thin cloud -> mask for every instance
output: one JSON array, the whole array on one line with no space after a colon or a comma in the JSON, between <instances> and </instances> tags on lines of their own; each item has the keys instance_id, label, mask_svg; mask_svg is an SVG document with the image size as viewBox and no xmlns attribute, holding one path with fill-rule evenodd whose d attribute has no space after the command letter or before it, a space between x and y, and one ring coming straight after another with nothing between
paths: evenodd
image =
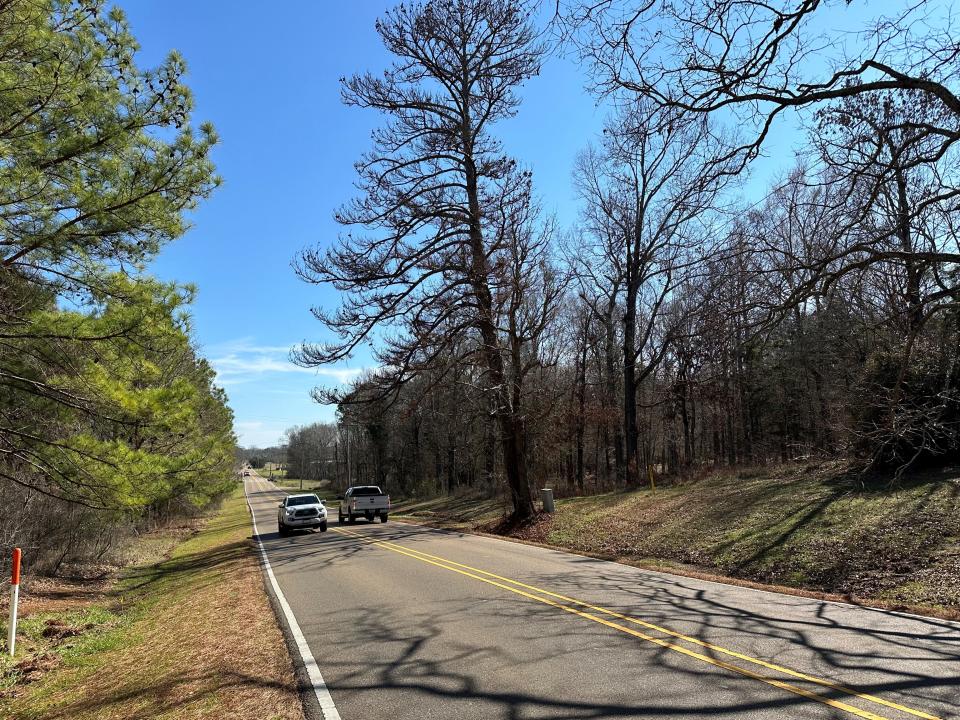
<instances>
[{"instance_id":1,"label":"thin cloud","mask_svg":"<svg viewBox=\"0 0 960 720\"><path fill-rule=\"evenodd\" d=\"M300 367L289 360L290 345L257 345L249 338L241 338L214 346L209 351L212 356L210 362L217 375L217 383L223 387L243 384L259 380L268 375L295 373L330 379L341 384L348 384L363 372L363 368L346 368L324 367L315 369Z\"/></svg>"},{"instance_id":2,"label":"thin cloud","mask_svg":"<svg viewBox=\"0 0 960 720\"><path fill-rule=\"evenodd\" d=\"M240 421L233 424L238 437L240 445L246 447L267 447L282 444L285 427L278 423L266 423L259 421Z\"/></svg>"}]
</instances>

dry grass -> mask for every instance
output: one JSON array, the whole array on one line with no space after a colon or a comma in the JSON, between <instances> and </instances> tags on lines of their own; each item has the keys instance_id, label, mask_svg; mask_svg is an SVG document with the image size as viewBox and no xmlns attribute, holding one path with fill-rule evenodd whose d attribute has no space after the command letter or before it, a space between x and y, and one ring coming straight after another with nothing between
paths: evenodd
<instances>
[{"instance_id":1,"label":"dry grass","mask_svg":"<svg viewBox=\"0 0 960 720\"><path fill-rule=\"evenodd\" d=\"M115 577L106 576L89 579L41 577L22 581L19 608L19 617L25 618L38 614L57 614L108 601L108 594L115 581ZM0 612L8 613L9 600L5 599Z\"/></svg>"},{"instance_id":2,"label":"dry grass","mask_svg":"<svg viewBox=\"0 0 960 720\"><path fill-rule=\"evenodd\" d=\"M45 599L62 599L69 604L72 596L89 594L91 586L109 587L125 567L161 561L180 542L196 532L206 519L203 515L154 519L150 522L122 522L114 518L107 518L107 526L101 529L110 536L94 540L82 536L71 540L71 550L63 562L54 562L53 558L62 548L59 544L40 543L41 547L32 546L28 543L24 548L21 594L21 611L26 612L44 608ZM8 604L9 577L8 573L0 577L0 609L6 609Z\"/></svg>"},{"instance_id":3,"label":"dry grass","mask_svg":"<svg viewBox=\"0 0 960 720\"><path fill-rule=\"evenodd\" d=\"M158 563L167 558L176 546L197 532L204 525L205 519L197 518L158 528L131 538L114 555L109 562L64 567L57 577L36 576L29 572L29 564L25 565L20 592L19 616L24 619L37 614L48 615L73 611L95 604L110 602L110 592L126 567ZM5 582L0 593L0 613L7 614L9 602L8 593L9 585Z\"/></svg>"},{"instance_id":4,"label":"dry grass","mask_svg":"<svg viewBox=\"0 0 960 720\"><path fill-rule=\"evenodd\" d=\"M261 572L250 539L250 525L242 493L236 493L204 528L178 546L165 561L133 570L112 589L105 621L68 640L71 647L53 646L59 667L14 694L0 710L18 718L99 718L270 718L300 720L303 716L290 659L264 589ZM38 615L36 621L50 621Z\"/></svg>"},{"instance_id":5,"label":"dry grass","mask_svg":"<svg viewBox=\"0 0 960 720\"><path fill-rule=\"evenodd\" d=\"M779 468L715 473L674 486L561 499L553 516L541 514L523 527L505 526L502 512L489 502L460 496L404 506L409 516L427 524L496 534L619 562L756 587L789 588L793 593L914 611L949 618L960 617L960 468L914 476L893 489L882 483L865 483L839 462L786 465Z\"/></svg>"}]
</instances>

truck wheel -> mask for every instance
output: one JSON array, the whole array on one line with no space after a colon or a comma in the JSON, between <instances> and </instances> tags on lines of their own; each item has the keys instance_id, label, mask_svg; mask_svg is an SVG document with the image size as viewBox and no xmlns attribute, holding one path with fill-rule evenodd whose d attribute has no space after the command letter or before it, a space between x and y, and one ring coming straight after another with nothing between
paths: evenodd
<instances>
[{"instance_id":1,"label":"truck wheel","mask_svg":"<svg viewBox=\"0 0 960 720\"><path fill-rule=\"evenodd\" d=\"M320 532L326 532L328 528L326 520L319 525Z\"/></svg>"},{"instance_id":2,"label":"truck wheel","mask_svg":"<svg viewBox=\"0 0 960 720\"><path fill-rule=\"evenodd\" d=\"M344 522L343 516L342 512L338 511L338 524L343 524Z\"/></svg>"},{"instance_id":3,"label":"truck wheel","mask_svg":"<svg viewBox=\"0 0 960 720\"><path fill-rule=\"evenodd\" d=\"M382 513L380 516L381 523L386 523L388 520L388 513Z\"/></svg>"},{"instance_id":4,"label":"truck wheel","mask_svg":"<svg viewBox=\"0 0 960 720\"><path fill-rule=\"evenodd\" d=\"M349 513L348 516L348 522L349 524L353 524L357 521L356 520L355 516L351 513Z\"/></svg>"},{"instance_id":5,"label":"truck wheel","mask_svg":"<svg viewBox=\"0 0 960 720\"><path fill-rule=\"evenodd\" d=\"M278 531L279 535L283 536L287 536L288 532L287 528L282 523L278 523Z\"/></svg>"}]
</instances>

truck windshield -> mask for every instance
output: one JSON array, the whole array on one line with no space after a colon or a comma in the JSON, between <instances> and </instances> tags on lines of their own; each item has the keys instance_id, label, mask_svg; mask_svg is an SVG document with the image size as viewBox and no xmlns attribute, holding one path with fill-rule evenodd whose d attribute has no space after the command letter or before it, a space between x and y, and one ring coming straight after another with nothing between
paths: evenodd
<instances>
[{"instance_id":1,"label":"truck windshield","mask_svg":"<svg viewBox=\"0 0 960 720\"><path fill-rule=\"evenodd\" d=\"M319 504L320 502L316 495L307 495L303 496L288 497L287 501L287 506L291 506L313 504Z\"/></svg>"},{"instance_id":2,"label":"truck windshield","mask_svg":"<svg viewBox=\"0 0 960 720\"><path fill-rule=\"evenodd\" d=\"M381 495L382 493L380 488L376 486L360 486L352 489L352 496L354 497L358 496Z\"/></svg>"}]
</instances>

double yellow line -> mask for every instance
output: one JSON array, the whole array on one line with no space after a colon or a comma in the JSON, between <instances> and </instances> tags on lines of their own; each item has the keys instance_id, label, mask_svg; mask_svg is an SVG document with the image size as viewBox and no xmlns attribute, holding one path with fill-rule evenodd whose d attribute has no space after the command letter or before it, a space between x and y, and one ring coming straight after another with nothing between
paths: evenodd
<instances>
[{"instance_id":1,"label":"double yellow line","mask_svg":"<svg viewBox=\"0 0 960 720\"><path fill-rule=\"evenodd\" d=\"M829 689L839 694L885 707L926 720L941 720L935 716L870 694L862 693L831 681L813 676L712 644L621 613L438 556L395 543L371 538L362 534L341 528L331 528L336 532L482 582L569 613L687 656L759 681L817 702L869 720L891 720L886 717L813 692L775 677L707 655L672 641L650 635L630 626L638 626L752 665Z\"/></svg>"}]
</instances>

